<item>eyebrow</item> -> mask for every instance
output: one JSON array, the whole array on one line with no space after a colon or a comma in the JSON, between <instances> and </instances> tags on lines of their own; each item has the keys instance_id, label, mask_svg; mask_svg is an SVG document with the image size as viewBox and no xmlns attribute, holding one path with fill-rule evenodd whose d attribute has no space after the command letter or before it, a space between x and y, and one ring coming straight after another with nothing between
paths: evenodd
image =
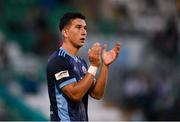
<instances>
[{"instance_id":1,"label":"eyebrow","mask_svg":"<svg viewBox=\"0 0 180 122\"><path fill-rule=\"evenodd\" d=\"M74 26L84 26L81 24L77 24ZM86 26L86 25L85 24L85 26Z\"/></svg>"},{"instance_id":2,"label":"eyebrow","mask_svg":"<svg viewBox=\"0 0 180 122\"><path fill-rule=\"evenodd\" d=\"M84 25L78 24L74 26L76 27L80 27L84 26L85 29L87 26L88 25Z\"/></svg>"},{"instance_id":3,"label":"eyebrow","mask_svg":"<svg viewBox=\"0 0 180 122\"><path fill-rule=\"evenodd\" d=\"M78 25L74 25L77 26L83 26L79 24L76 24Z\"/></svg>"}]
</instances>

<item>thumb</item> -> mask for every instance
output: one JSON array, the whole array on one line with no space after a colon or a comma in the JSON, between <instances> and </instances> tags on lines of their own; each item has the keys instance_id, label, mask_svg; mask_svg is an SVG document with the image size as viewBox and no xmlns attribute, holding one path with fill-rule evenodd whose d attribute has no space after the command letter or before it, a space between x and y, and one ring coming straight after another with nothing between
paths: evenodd
<instances>
[{"instance_id":1,"label":"thumb","mask_svg":"<svg viewBox=\"0 0 180 122\"><path fill-rule=\"evenodd\" d=\"M102 51L102 53L105 53L107 48L107 44L104 44Z\"/></svg>"}]
</instances>

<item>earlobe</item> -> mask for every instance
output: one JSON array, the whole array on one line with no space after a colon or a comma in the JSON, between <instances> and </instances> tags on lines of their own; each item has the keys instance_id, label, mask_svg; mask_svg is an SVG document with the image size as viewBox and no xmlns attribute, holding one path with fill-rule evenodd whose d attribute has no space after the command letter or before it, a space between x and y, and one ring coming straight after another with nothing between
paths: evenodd
<instances>
[{"instance_id":1,"label":"earlobe","mask_svg":"<svg viewBox=\"0 0 180 122\"><path fill-rule=\"evenodd\" d=\"M62 34L65 36L63 37L67 37L67 33L64 29L62 32Z\"/></svg>"},{"instance_id":2,"label":"earlobe","mask_svg":"<svg viewBox=\"0 0 180 122\"><path fill-rule=\"evenodd\" d=\"M62 32L65 38L66 36L67 38L67 32L68 31L64 30Z\"/></svg>"}]
</instances>

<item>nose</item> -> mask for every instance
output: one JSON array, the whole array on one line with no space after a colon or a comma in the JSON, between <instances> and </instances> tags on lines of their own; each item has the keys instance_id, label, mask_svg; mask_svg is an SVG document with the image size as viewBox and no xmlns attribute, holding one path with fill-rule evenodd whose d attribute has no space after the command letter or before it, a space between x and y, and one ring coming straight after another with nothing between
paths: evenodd
<instances>
[{"instance_id":1,"label":"nose","mask_svg":"<svg viewBox=\"0 0 180 122\"><path fill-rule=\"evenodd\" d=\"M87 35L87 33L86 29L82 29L82 35Z\"/></svg>"}]
</instances>

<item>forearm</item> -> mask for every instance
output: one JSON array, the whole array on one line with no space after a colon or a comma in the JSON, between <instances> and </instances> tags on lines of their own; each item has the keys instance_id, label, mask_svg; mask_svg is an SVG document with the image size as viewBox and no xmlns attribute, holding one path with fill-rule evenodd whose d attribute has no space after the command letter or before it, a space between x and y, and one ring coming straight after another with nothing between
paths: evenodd
<instances>
[{"instance_id":1,"label":"forearm","mask_svg":"<svg viewBox=\"0 0 180 122\"><path fill-rule=\"evenodd\" d=\"M63 88L63 92L67 95L68 95L68 97L76 101L78 101L82 99L83 97L87 92L91 86L93 82L94 78L94 76L92 74L88 73L87 73L84 78L77 82L70 85L66 86Z\"/></svg>"},{"instance_id":2,"label":"forearm","mask_svg":"<svg viewBox=\"0 0 180 122\"><path fill-rule=\"evenodd\" d=\"M101 99L103 96L105 89L107 83L108 77L109 66L107 66L103 64L103 65L99 74L99 78L98 76L97 80L94 85L93 85L91 90L90 93L91 96L96 99Z\"/></svg>"}]
</instances>

